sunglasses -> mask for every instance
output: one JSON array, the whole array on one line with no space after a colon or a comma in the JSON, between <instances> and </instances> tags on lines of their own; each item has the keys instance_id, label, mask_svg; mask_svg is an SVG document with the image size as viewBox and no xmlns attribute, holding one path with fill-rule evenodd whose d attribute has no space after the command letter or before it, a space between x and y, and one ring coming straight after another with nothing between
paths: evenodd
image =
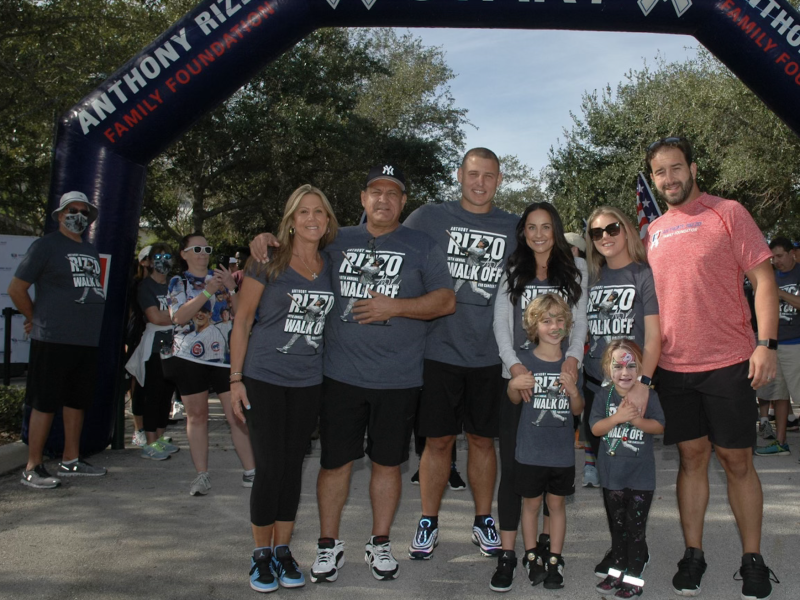
<instances>
[{"instance_id":1,"label":"sunglasses","mask_svg":"<svg viewBox=\"0 0 800 600\"><path fill-rule=\"evenodd\" d=\"M156 254L152 257L156 260L164 259L169 260L172 258L172 255L168 253L164 253L166 254Z\"/></svg>"},{"instance_id":2,"label":"sunglasses","mask_svg":"<svg viewBox=\"0 0 800 600\"><path fill-rule=\"evenodd\" d=\"M614 237L619 235L621 231L621 226L620 222L615 222L608 225L604 228L593 228L589 229L589 235L592 241L598 241L602 239L605 231L610 237Z\"/></svg>"},{"instance_id":3,"label":"sunglasses","mask_svg":"<svg viewBox=\"0 0 800 600\"><path fill-rule=\"evenodd\" d=\"M74 215L79 213L83 215L84 216L88 217L90 214L89 210L81 210L74 208L68 208L68 214Z\"/></svg>"},{"instance_id":4,"label":"sunglasses","mask_svg":"<svg viewBox=\"0 0 800 600\"><path fill-rule=\"evenodd\" d=\"M204 253L210 255L213 250L213 246L199 246L191 246L184 249L185 252L192 251L196 254Z\"/></svg>"},{"instance_id":5,"label":"sunglasses","mask_svg":"<svg viewBox=\"0 0 800 600\"><path fill-rule=\"evenodd\" d=\"M665 137L667 138L662 138L652 143L648 148L648 152L652 151L659 146L665 144L672 144L681 142L683 138L679 137Z\"/></svg>"}]
</instances>

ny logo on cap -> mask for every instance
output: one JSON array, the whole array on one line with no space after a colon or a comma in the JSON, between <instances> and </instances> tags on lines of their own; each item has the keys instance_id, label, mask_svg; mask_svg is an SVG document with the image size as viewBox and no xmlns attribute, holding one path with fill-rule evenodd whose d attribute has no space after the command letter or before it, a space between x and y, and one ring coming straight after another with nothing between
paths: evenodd
<instances>
[{"instance_id":1,"label":"ny logo on cap","mask_svg":"<svg viewBox=\"0 0 800 600\"><path fill-rule=\"evenodd\" d=\"M385 175L394 176L394 169L392 166L386 165L383 168L383 174Z\"/></svg>"},{"instance_id":2,"label":"ny logo on cap","mask_svg":"<svg viewBox=\"0 0 800 600\"><path fill-rule=\"evenodd\" d=\"M692 0L671 0L674 8L678 17L682 16L692 5ZM638 0L638 4L644 15L647 16L658 3L661 0Z\"/></svg>"}]
</instances>

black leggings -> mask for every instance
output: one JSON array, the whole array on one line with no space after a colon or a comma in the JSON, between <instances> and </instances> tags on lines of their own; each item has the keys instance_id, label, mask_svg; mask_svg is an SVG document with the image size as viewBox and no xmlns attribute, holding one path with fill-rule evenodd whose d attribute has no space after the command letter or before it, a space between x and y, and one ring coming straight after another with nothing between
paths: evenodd
<instances>
[{"instance_id":1,"label":"black leggings","mask_svg":"<svg viewBox=\"0 0 800 600\"><path fill-rule=\"evenodd\" d=\"M499 526L502 531L516 531L519 525L521 512L521 497L514 491L514 468L517 431L523 404L513 404L506 395L500 402L499 430L499 439L501 466L501 472L498 493L498 508Z\"/></svg>"},{"instance_id":2,"label":"black leggings","mask_svg":"<svg viewBox=\"0 0 800 600\"><path fill-rule=\"evenodd\" d=\"M295 520L300 498L303 462L308 444L318 419L323 385L295 388L275 385L245 377L244 382L251 409L245 411L256 467L256 472L250 499L250 516L252 524L259 527L271 525L276 521L291 522Z\"/></svg>"},{"instance_id":3,"label":"black leggings","mask_svg":"<svg viewBox=\"0 0 800 600\"><path fill-rule=\"evenodd\" d=\"M637 577L641 575L647 560L648 550L646 539L646 524L654 492L650 491L633 490L629 488L621 490L610 490L603 488L604 501L611 526L612 546L612 557L615 568Z\"/></svg>"},{"instance_id":4,"label":"black leggings","mask_svg":"<svg viewBox=\"0 0 800 600\"><path fill-rule=\"evenodd\" d=\"M164 379L161 362L160 354L155 352L145 364L145 385L143 389L144 400L143 405L143 427L146 432L155 432L159 429L165 429L168 424L171 407L171 401L175 388L173 383Z\"/></svg>"}]
</instances>

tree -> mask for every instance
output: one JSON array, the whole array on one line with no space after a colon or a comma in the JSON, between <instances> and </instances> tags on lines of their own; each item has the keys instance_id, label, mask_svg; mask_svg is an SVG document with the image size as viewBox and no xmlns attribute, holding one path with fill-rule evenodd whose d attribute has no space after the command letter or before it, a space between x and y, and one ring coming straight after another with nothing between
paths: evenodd
<instances>
[{"instance_id":1,"label":"tree","mask_svg":"<svg viewBox=\"0 0 800 600\"><path fill-rule=\"evenodd\" d=\"M736 199L749 209L762 229L768 232L796 220L800 207L798 188L800 173L800 139L772 113L725 67L704 50L695 59L682 63L665 64L660 61L653 70L645 66L642 70L629 73L626 82L621 83L614 94L609 86L599 97L596 93L584 95L580 117L573 115L574 126L565 135L565 144L550 151L550 163L546 174L547 186L565 221L574 227L599 204L618 206L634 217L635 180L639 170L647 173L643 158L649 144L665 135L684 135L693 142L698 166L698 183L701 189L715 195Z\"/></svg>"},{"instance_id":2,"label":"tree","mask_svg":"<svg viewBox=\"0 0 800 600\"><path fill-rule=\"evenodd\" d=\"M548 198L542 187L540 179L528 165L521 163L515 155L507 155L500 157L503 180L496 194L494 202L498 207L520 216L527 206L534 202L547 202Z\"/></svg>"}]
</instances>

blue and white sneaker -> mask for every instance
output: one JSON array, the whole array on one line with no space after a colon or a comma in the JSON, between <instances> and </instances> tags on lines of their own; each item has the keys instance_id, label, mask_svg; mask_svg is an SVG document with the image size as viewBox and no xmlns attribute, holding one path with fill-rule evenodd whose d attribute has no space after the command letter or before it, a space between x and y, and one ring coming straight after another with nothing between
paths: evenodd
<instances>
[{"instance_id":1,"label":"blue and white sneaker","mask_svg":"<svg viewBox=\"0 0 800 600\"><path fill-rule=\"evenodd\" d=\"M413 541L407 550L410 558L416 560L427 560L431 558L434 550L438 543L438 527L433 527L430 519L424 517L420 519Z\"/></svg>"},{"instance_id":2,"label":"blue and white sneaker","mask_svg":"<svg viewBox=\"0 0 800 600\"><path fill-rule=\"evenodd\" d=\"M278 588L278 583L271 569L272 555L270 548L261 548L256 550L251 558L251 568L249 573L250 587L257 592L267 593L276 591Z\"/></svg>"},{"instance_id":3,"label":"blue and white sneaker","mask_svg":"<svg viewBox=\"0 0 800 600\"><path fill-rule=\"evenodd\" d=\"M481 554L485 556L498 556L502 551L499 537L495 527L495 521L490 515L483 519L482 525L473 525L472 541L475 545L479 546Z\"/></svg>"},{"instance_id":4,"label":"blue and white sneaker","mask_svg":"<svg viewBox=\"0 0 800 600\"><path fill-rule=\"evenodd\" d=\"M312 583L325 582L334 582L338 577L338 570L341 569L345 562L344 551L344 542L340 540L321 540L318 544L316 559L311 568L310 573L310 578Z\"/></svg>"},{"instance_id":5,"label":"blue and white sneaker","mask_svg":"<svg viewBox=\"0 0 800 600\"><path fill-rule=\"evenodd\" d=\"M298 565L294 559L288 546L283 545L275 547L275 552L272 557L272 569L281 587L292 588L301 587L305 585L305 578Z\"/></svg>"}]
</instances>

